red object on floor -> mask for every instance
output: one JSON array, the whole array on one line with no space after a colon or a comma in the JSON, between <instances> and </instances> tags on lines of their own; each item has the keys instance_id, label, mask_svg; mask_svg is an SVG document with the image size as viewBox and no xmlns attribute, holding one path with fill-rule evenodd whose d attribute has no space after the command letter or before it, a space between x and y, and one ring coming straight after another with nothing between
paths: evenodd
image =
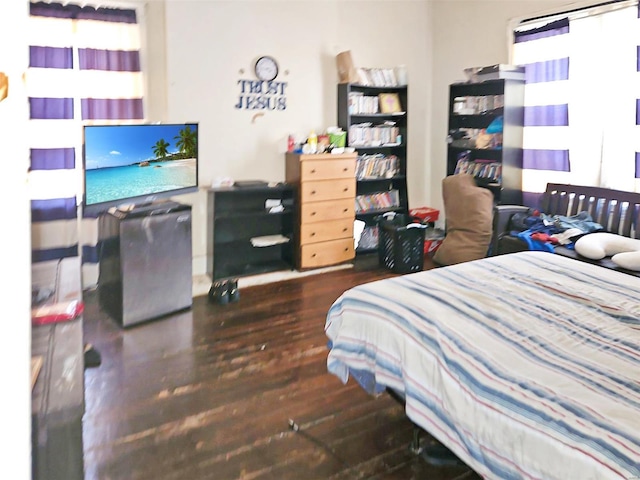
<instances>
[{"instance_id":1,"label":"red object on floor","mask_svg":"<svg viewBox=\"0 0 640 480\"><path fill-rule=\"evenodd\" d=\"M32 325L42 325L69 321L74 319L81 315L84 309L84 302L77 300L72 300L74 301L63 302L32 308Z\"/></svg>"}]
</instances>

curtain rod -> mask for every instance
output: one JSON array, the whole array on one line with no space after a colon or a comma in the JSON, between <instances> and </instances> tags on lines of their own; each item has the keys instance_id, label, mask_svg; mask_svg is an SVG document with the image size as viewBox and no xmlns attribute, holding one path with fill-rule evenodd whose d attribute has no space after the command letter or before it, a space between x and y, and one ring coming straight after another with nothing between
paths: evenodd
<instances>
[{"instance_id":1,"label":"curtain rod","mask_svg":"<svg viewBox=\"0 0 640 480\"><path fill-rule=\"evenodd\" d=\"M591 5L580 7L568 10L524 19L518 23L521 24L543 20L561 16L568 16L582 12L586 12L589 10L621 4L620 8L632 5L638 1L629 2L628 0L610 0L607 1ZM627 5L621 5L623 4L629 4Z\"/></svg>"}]
</instances>

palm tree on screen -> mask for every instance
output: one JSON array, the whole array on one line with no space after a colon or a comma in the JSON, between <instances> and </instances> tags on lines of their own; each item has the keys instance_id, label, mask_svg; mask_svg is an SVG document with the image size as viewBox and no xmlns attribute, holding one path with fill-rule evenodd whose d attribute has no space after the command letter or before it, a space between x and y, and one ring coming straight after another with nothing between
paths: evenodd
<instances>
[{"instance_id":1,"label":"palm tree on screen","mask_svg":"<svg viewBox=\"0 0 640 480\"><path fill-rule=\"evenodd\" d=\"M196 156L197 150L197 132L192 130L188 124L186 127L180 130L178 135L174 138L177 140L176 145L180 152L184 154L186 158L191 158Z\"/></svg>"},{"instance_id":2,"label":"palm tree on screen","mask_svg":"<svg viewBox=\"0 0 640 480\"><path fill-rule=\"evenodd\" d=\"M168 148L170 144L163 139L159 139L153 147L153 151L156 158L164 158L167 156L168 152L167 148Z\"/></svg>"}]
</instances>

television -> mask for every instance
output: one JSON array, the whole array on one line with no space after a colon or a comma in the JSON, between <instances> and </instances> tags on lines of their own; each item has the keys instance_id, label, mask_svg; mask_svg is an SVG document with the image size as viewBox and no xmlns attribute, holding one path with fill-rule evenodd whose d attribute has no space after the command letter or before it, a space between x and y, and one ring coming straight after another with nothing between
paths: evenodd
<instances>
[{"instance_id":1,"label":"television","mask_svg":"<svg viewBox=\"0 0 640 480\"><path fill-rule=\"evenodd\" d=\"M113 206L148 204L177 195L196 191L198 187L198 123L173 123L167 124L89 125L85 125L83 131L84 210L91 212L101 212Z\"/></svg>"}]
</instances>

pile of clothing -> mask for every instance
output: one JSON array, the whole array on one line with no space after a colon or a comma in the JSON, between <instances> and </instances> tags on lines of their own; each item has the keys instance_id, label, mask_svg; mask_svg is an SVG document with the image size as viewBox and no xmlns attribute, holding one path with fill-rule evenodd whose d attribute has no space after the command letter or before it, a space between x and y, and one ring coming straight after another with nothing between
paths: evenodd
<instances>
[{"instance_id":1,"label":"pile of clothing","mask_svg":"<svg viewBox=\"0 0 640 480\"><path fill-rule=\"evenodd\" d=\"M539 250L553 252L555 245L562 245L568 248L573 248L574 242L584 234L603 230L603 226L595 222L588 213L584 211L570 217L558 215L551 216L532 209L527 212L514 214L510 221L510 235L519 239L526 243L529 250Z\"/></svg>"}]
</instances>

